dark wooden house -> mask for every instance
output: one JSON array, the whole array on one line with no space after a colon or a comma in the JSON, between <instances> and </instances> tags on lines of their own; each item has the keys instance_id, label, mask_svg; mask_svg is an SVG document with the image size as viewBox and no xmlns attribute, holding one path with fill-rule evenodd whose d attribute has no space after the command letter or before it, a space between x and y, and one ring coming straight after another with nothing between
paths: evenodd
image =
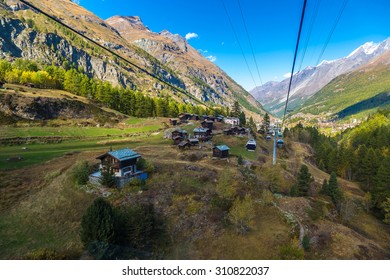
<instances>
[{"instance_id":1,"label":"dark wooden house","mask_svg":"<svg viewBox=\"0 0 390 280\"><path fill-rule=\"evenodd\" d=\"M194 135L194 139L195 138L199 139L199 141L207 141L211 139L212 138L211 134L211 130L207 128L195 128L193 131Z\"/></svg>"},{"instance_id":2,"label":"dark wooden house","mask_svg":"<svg viewBox=\"0 0 390 280\"><path fill-rule=\"evenodd\" d=\"M35 88L35 84L28 82L27 82L23 84L24 86L32 88Z\"/></svg>"},{"instance_id":3,"label":"dark wooden house","mask_svg":"<svg viewBox=\"0 0 390 280\"><path fill-rule=\"evenodd\" d=\"M177 119L169 119L171 125L177 126L175 125L177 125L179 120Z\"/></svg>"},{"instance_id":4,"label":"dark wooden house","mask_svg":"<svg viewBox=\"0 0 390 280\"><path fill-rule=\"evenodd\" d=\"M232 130L233 129L224 129L223 132L224 135L233 135L234 134Z\"/></svg>"},{"instance_id":5,"label":"dark wooden house","mask_svg":"<svg viewBox=\"0 0 390 280\"><path fill-rule=\"evenodd\" d=\"M220 146L215 146L213 149L213 157L224 158L228 158L229 156L229 152L230 148L228 146L224 145L218 145Z\"/></svg>"},{"instance_id":6,"label":"dark wooden house","mask_svg":"<svg viewBox=\"0 0 390 280\"><path fill-rule=\"evenodd\" d=\"M205 121L201 122L201 124L203 128L207 128L211 130L213 130L213 126L214 122L210 120L203 120Z\"/></svg>"},{"instance_id":7,"label":"dark wooden house","mask_svg":"<svg viewBox=\"0 0 390 280\"><path fill-rule=\"evenodd\" d=\"M199 120L199 116L196 114L192 114L190 119L195 121Z\"/></svg>"},{"instance_id":8,"label":"dark wooden house","mask_svg":"<svg viewBox=\"0 0 390 280\"><path fill-rule=\"evenodd\" d=\"M176 136L172 138L174 146L175 145L177 145L185 139L181 136Z\"/></svg>"},{"instance_id":9,"label":"dark wooden house","mask_svg":"<svg viewBox=\"0 0 390 280\"><path fill-rule=\"evenodd\" d=\"M181 138L186 139L188 136L188 134L186 130L178 129L173 131L172 131L171 135L172 139L173 139L178 136L183 137Z\"/></svg>"},{"instance_id":10,"label":"dark wooden house","mask_svg":"<svg viewBox=\"0 0 390 280\"><path fill-rule=\"evenodd\" d=\"M237 135L241 135L246 134L246 129L242 127L236 126L234 126L230 129L232 130L232 134Z\"/></svg>"},{"instance_id":11,"label":"dark wooden house","mask_svg":"<svg viewBox=\"0 0 390 280\"><path fill-rule=\"evenodd\" d=\"M186 122L191 119L192 115L188 113L183 113L179 115L178 118L179 118L181 122Z\"/></svg>"},{"instance_id":12,"label":"dark wooden house","mask_svg":"<svg viewBox=\"0 0 390 280\"><path fill-rule=\"evenodd\" d=\"M137 161L142 156L128 148L119 150L111 151L97 157L100 161L99 171L94 173L90 177L91 179L98 182L101 176L101 172L105 171L109 168L111 168L117 180L117 185L122 186L129 182L132 178L147 179L148 176L146 172L137 169Z\"/></svg>"},{"instance_id":13,"label":"dark wooden house","mask_svg":"<svg viewBox=\"0 0 390 280\"><path fill-rule=\"evenodd\" d=\"M178 144L179 149L191 148L189 147L191 147L191 143L190 145L189 141L183 141Z\"/></svg>"},{"instance_id":14,"label":"dark wooden house","mask_svg":"<svg viewBox=\"0 0 390 280\"><path fill-rule=\"evenodd\" d=\"M189 138L188 141L191 145L192 146L200 145L199 144L199 139L197 138Z\"/></svg>"}]
</instances>

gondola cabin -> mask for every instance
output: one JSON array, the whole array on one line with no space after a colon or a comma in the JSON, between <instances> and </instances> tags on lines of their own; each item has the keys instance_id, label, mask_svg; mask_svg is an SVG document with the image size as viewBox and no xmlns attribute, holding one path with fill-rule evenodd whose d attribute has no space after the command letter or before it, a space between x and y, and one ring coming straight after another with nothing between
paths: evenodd
<instances>
[{"instance_id":1,"label":"gondola cabin","mask_svg":"<svg viewBox=\"0 0 390 280\"><path fill-rule=\"evenodd\" d=\"M278 131L278 137L281 138L283 137L283 133L282 135L281 131Z\"/></svg>"},{"instance_id":2,"label":"gondola cabin","mask_svg":"<svg viewBox=\"0 0 390 280\"><path fill-rule=\"evenodd\" d=\"M224 145L218 145L220 146L215 146L213 149L213 157L222 158L228 158L229 156L229 152L230 148L228 146Z\"/></svg>"},{"instance_id":3,"label":"gondola cabin","mask_svg":"<svg viewBox=\"0 0 390 280\"><path fill-rule=\"evenodd\" d=\"M278 139L277 141L277 145L280 149L281 148L284 146L284 143L283 139Z\"/></svg>"},{"instance_id":4,"label":"gondola cabin","mask_svg":"<svg viewBox=\"0 0 390 280\"><path fill-rule=\"evenodd\" d=\"M255 151L256 149L256 141L254 139L250 139L250 141L249 139L246 145L246 149L249 151Z\"/></svg>"},{"instance_id":5,"label":"gondola cabin","mask_svg":"<svg viewBox=\"0 0 390 280\"><path fill-rule=\"evenodd\" d=\"M270 141L272 139L270 135L267 135L266 138L267 141Z\"/></svg>"}]
</instances>

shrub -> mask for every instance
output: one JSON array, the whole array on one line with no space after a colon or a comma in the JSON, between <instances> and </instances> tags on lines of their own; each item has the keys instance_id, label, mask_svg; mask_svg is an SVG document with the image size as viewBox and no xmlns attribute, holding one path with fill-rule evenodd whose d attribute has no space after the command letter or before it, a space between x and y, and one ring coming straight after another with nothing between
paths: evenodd
<instances>
[{"instance_id":1,"label":"shrub","mask_svg":"<svg viewBox=\"0 0 390 280\"><path fill-rule=\"evenodd\" d=\"M303 260L304 258L304 250L298 246L298 241L294 239L292 242L281 246L280 245L279 252L280 259L285 260Z\"/></svg>"},{"instance_id":2,"label":"shrub","mask_svg":"<svg viewBox=\"0 0 390 280\"><path fill-rule=\"evenodd\" d=\"M252 199L249 195L246 195L244 199L242 199L242 200L238 198L234 201L232 206L229 212L229 218L231 222L235 225L238 232L242 234L248 232L255 216L254 203Z\"/></svg>"},{"instance_id":3,"label":"shrub","mask_svg":"<svg viewBox=\"0 0 390 280\"><path fill-rule=\"evenodd\" d=\"M305 235L303 238L302 242L302 246L305 251L309 251L310 247L310 239L308 235Z\"/></svg>"},{"instance_id":4,"label":"shrub","mask_svg":"<svg viewBox=\"0 0 390 280\"><path fill-rule=\"evenodd\" d=\"M77 162L73 167L70 173L71 174L71 178L74 183L78 185L84 185L88 182L89 178L89 166L87 161L79 161L81 162Z\"/></svg>"}]
</instances>

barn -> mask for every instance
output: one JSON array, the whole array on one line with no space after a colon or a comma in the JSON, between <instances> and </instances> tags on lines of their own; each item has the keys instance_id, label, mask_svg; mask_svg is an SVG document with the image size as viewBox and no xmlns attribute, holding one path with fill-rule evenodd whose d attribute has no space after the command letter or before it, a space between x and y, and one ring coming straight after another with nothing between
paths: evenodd
<instances>
[{"instance_id":1,"label":"barn","mask_svg":"<svg viewBox=\"0 0 390 280\"><path fill-rule=\"evenodd\" d=\"M228 146L224 145L218 145L220 146L215 146L213 149L213 157L222 158L228 158L229 156L229 152L230 148Z\"/></svg>"}]
</instances>

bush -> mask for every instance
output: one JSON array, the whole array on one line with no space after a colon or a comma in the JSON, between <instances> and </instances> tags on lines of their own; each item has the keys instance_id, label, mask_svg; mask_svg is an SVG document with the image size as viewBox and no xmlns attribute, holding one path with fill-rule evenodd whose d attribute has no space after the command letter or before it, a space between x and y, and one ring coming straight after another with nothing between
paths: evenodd
<instances>
[{"instance_id":1,"label":"bush","mask_svg":"<svg viewBox=\"0 0 390 280\"><path fill-rule=\"evenodd\" d=\"M251 225L255 216L254 203L252 199L249 195L246 195L244 199L242 201L238 198L234 201L232 206L229 212L229 220L235 225L238 232L239 233L243 234L249 231Z\"/></svg>"},{"instance_id":2,"label":"bush","mask_svg":"<svg viewBox=\"0 0 390 280\"><path fill-rule=\"evenodd\" d=\"M310 247L310 239L308 235L305 235L303 238L302 242L302 246L305 251L309 251Z\"/></svg>"},{"instance_id":3,"label":"bush","mask_svg":"<svg viewBox=\"0 0 390 280\"><path fill-rule=\"evenodd\" d=\"M55 250L51 248L42 248L29 253L26 255L25 259L30 260L61 260L65 259L65 256L61 254L60 254Z\"/></svg>"},{"instance_id":4,"label":"bush","mask_svg":"<svg viewBox=\"0 0 390 280\"><path fill-rule=\"evenodd\" d=\"M77 185L84 185L88 182L89 178L89 166L87 161L80 161L75 164L70 172L72 181Z\"/></svg>"},{"instance_id":5,"label":"bush","mask_svg":"<svg viewBox=\"0 0 390 280\"><path fill-rule=\"evenodd\" d=\"M287 244L283 245L279 248L279 253L280 259L285 260L303 260L304 258L304 250L298 246L298 242L297 240L293 240L292 243Z\"/></svg>"}]
</instances>

